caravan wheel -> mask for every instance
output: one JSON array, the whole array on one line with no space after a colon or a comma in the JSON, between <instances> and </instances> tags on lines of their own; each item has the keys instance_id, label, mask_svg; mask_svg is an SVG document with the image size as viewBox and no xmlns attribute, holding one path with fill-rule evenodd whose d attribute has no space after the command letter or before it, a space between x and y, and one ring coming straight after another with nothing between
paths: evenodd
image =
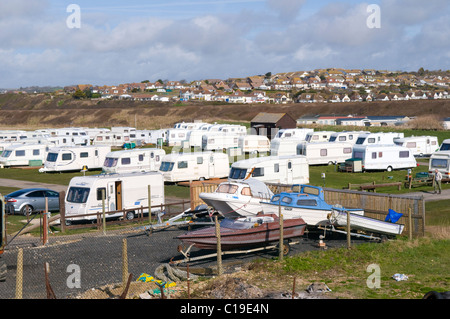
<instances>
[{"instance_id":1,"label":"caravan wheel","mask_svg":"<svg viewBox=\"0 0 450 319\"><path fill-rule=\"evenodd\" d=\"M388 166L387 169L388 172L391 172L392 171L392 167L390 166Z\"/></svg>"},{"instance_id":2,"label":"caravan wheel","mask_svg":"<svg viewBox=\"0 0 450 319\"><path fill-rule=\"evenodd\" d=\"M135 216L135 212L134 211L130 211L126 213L126 219L129 220L133 220Z\"/></svg>"}]
</instances>

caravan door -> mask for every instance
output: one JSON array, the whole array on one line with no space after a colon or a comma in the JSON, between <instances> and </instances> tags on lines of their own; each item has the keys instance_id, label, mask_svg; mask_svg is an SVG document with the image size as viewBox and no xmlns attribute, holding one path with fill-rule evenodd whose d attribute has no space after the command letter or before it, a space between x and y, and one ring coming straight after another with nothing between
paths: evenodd
<instances>
[{"instance_id":1,"label":"caravan door","mask_svg":"<svg viewBox=\"0 0 450 319\"><path fill-rule=\"evenodd\" d=\"M215 176L215 162L214 157L212 154L209 158L209 164L208 162L209 172L209 176L206 178L210 178Z\"/></svg>"},{"instance_id":2,"label":"caravan door","mask_svg":"<svg viewBox=\"0 0 450 319\"><path fill-rule=\"evenodd\" d=\"M286 183L288 184L292 184L293 182L293 164L291 160L288 160L286 166L287 171L286 176Z\"/></svg>"}]
</instances>

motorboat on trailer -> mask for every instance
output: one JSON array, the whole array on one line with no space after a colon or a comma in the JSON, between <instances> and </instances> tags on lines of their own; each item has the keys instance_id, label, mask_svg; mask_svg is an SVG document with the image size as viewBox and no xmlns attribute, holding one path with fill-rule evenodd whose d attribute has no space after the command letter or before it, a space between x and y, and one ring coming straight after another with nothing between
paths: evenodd
<instances>
[{"instance_id":1,"label":"motorboat on trailer","mask_svg":"<svg viewBox=\"0 0 450 319\"><path fill-rule=\"evenodd\" d=\"M225 218L220 221L220 237L221 249L225 251L229 250L265 246L280 240L280 221L276 215L259 215L252 217L242 217L234 219ZM213 250L217 249L216 226L211 226L188 232L177 237L180 240L185 244L194 246L200 249ZM305 220L296 217L295 219L283 220L283 238L287 240L297 237L303 236L306 226Z\"/></svg>"},{"instance_id":2,"label":"motorboat on trailer","mask_svg":"<svg viewBox=\"0 0 450 319\"><path fill-rule=\"evenodd\" d=\"M306 185L293 185L293 189L299 187L299 192L282 192L273 196L269 202L261 201L261 204L264 214L274 214L278 215L280 211L285 220L296 218L301 218L306 222L308 226L317 226L330 224L328 217L337 206L334 206L327 203L324 198L324 192L321 187ZM349 211L353 214L363 216L365 211L362 209L353 209L339 208L344 210Z\"/></svg>"},{"instance_id":3,"label":"motorboat on trailer","mask_svg":"<svg viewBox=\"0 0 450 319\"><path fill-rule=\"evenodd\" d=\"M347 227L348 219L349 217L350 221L350 228L353 229L362 230L366 232L379 234L384 235L392 236L399 235L403 232L404 224L396 223L398 219L403 214L399 214L400 216L394 220L389 218L391 213L388 214L388 218L384 221L372 218L351 213L347 217L347 212L341 209L334 209L329 217L331 225L339 227Z\"/></svg>"},{"instance_id":4,"label":"motorboat on trailer","mask_svg":"<svg viewBox=\"0 0 450 319\"><path fill-rule=\"evenodd\" d=\"M226 217L243 217L254 216L263 211L260 202L262 200L269 200L274 194L264 182L250 178L242 181L229 181L220 183L214 192L210 193L200 193L199 197L208 205L212 207Z\"/></svg>"}]
</instances>

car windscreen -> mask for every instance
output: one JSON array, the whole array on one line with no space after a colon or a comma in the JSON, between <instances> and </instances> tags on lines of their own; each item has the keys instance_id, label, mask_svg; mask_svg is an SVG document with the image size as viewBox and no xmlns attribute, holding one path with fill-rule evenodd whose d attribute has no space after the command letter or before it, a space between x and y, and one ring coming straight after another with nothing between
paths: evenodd
<instances>
[{"instance_id":1,"label":"car windscreen","mask_svg":"<svg viewBox=\"0 0 450 319\"><path fill-rule=\"evenodd\" d=\"M88 198L90 189L89 188L81 187L70 187L67 196L67 201L73 203L86 203L87 199Z\"/></svg>"}]
</instances>

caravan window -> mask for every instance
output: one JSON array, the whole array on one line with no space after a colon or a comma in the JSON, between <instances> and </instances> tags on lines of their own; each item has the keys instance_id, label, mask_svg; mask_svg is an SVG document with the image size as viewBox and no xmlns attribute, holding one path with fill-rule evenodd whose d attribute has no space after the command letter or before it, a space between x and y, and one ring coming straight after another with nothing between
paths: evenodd
<instances>
[{"instance_id":1,"label":"caravan window","mask_svg":"<svg viewBox=\"0 0 450 319\"><path fill-rule=\"evenodd\" d=\"M81 152L80 154L80 158L85 158L89 157L89 156L88 152Z\"/></svg>"},{"instance_id":2,"label":"caravan window","mask_svg":"<svg viewBox=\"0 0 450 319\"><path fill-rule=\"evenodd\" d=\"M327 156L327 149L321 149L320 152L320 156Z\"/></svg>"},{"instance_id":3,"label":"caravan window","mask_svg":"<svg viewBox=\"0 0 450 319\"><path fill-rule=\"evenodd\" d=\"M409 156L409 151L400 151L399 153L399 157L402 158L408 158Z\"/></svg>"},{"instance_id":4,"label":"caravan window","mask_svg":"<svg viewBox=\"0 0 450 319\"><path fill-rule=\"evenodd\" d=\"M76 203L86 203L89 193L90 189L89 188L79 187L70 187L67 196L67 202Z\"/></svg>"},{"instance_id":5,"label":"caravan window","mask_svg":"<svg viewBox=\"0 0 450 319\"><path fill-rule=\"evenodd\" d=\"M25 150L16 150L15 155L18 156L25 156Z\"/></svg>"},{"instance_id":6,"label":"caravan window","mask_svg":"<svg viewBox=\"0 0 450 319\"><path fill-rule=\"evenodd\" d=\"M416 142L407 142L406 147L411 148L416 148Z\"/></svg>"},{"instance_id":7,"label":"caravan window","mask_svg":"<svg viewBox=\"0 0 450 319\"><path fill-rule=\"evenodd\" d=\"M362 145L364 143L365 139L365 137L359 137L356 142L356 144Z\"/></svg>"},{"instance_id":8,"label":"caravan window","mask_svg":"<svg viewBox=\"0 0 450 319\"><path fill-rule=\"evenodd\" d=\"M162 162L160 167L160 171L166 172L168 171L172 171L174 166L174 163L172 162Z\"/></svg>"},{"instance_id":9,"label":"caravan window","mask_svg":"<svg viewBox=\"0 0 450 319\"><path fill-rule=\"evenodd\" d=\"M101 200L103 199L102 194L103 192L106 199L106 188L104 187L101 188L97 188L97 200Z\"/></svg>"},{"instance_id":10,"label":"caravan window","mask_svg":"<svg viewBox=\"0 0 450 319\"><path fill-rule=\"evenodd\" d=\"M129 165L131 163L131 159L129 158L122 158L121 160L121 164L124 165Z\"/></svg>"},{"instance_id":11,"label":"caravan window","mask_svg":"<svg viewBox=\"0 0 450 319\"><path fill-rule=\"evenodd\" d=\"M450 143L443 143L441 147L440 146L440 151L445 151L450 150Z\"/></svg>"},{"instance_id":12,"label":"caravan window","mask_svg":"<svg viewBox=\"0 0 450 319\"><path fill-rule=\"evenodd\" d=\"M368 141L368 143L375 143L376 139L375 141L375 138L369 138Z\"/></svg>"},{"instance_id":13,"label":"caravan window","mask_svg":"<svg viewBox=\"0 0 450 319\"><path fill-rule=\"evenodd\" d=\"M106 167L115 167L117 165L118 159L116 158L108 158L108 156L105 160L104 165Z\"/></svg>"},{"instance_id":14,"label":"caravan window","mask_svg":"<svg viewBox=\"0 0 450 319\"><path fill-rule=\"evenodd\" d=\"M12 152L13 151L7 150L2 153L2 157L4 157L5 158L10 156Z\"/></svg>"},{"instance_id":15,"label":"caravan window","mask_svg":"<svg viewBox=\"0 0 450 319\"><path fill-rule=\"evenodd\" d=\"M64 161L71 160L72 158L72 157L71 153L64 153L66 154L62 154L62 160Z\"/></svg>"},{"instance_id":16,"label":"caravan window","mask_svg":"<svg viewBox=\"0 0 450 319\"><path fill-rule=\"evenodd\" d=\"M257 177L264 176L264 168L262 167L258 168L254 168L252 175L252 177Z\"/></svg>"},{"instance_id":17,"label":"caravan window","mask_svg":"<svg viewBox=\"0 0 450 319\"><path fill-rule=\"evenodd\" d=\"M199 156L201 157L197 157L197 164L203 164L203 157Z\"/></svg>"},{"instance_id":18,"label":"caravan window","mask_svg":"<svg viewBox=\"0 0 450 319\"><path fill-rule=\"evenodd\" d=\"M37 156L40 155L40 150L38 149L34 149L33 151L33 155Z\"/></svg>"},{"instance_id":19,"label":"caravan window","mask_svg":"<svg viewBox=\"0 0 450 319\"><path fill-rule=\"evenodd\" d=\"M363 159L364 157L364 153L362 152L354 152L354 158L356 158Z\"/></svg>"},{"instance_id":20,"label":"caravan window","mask_svg":"<svg viewBox=\"0 0 450 319\"><path fill-rule=\"evenodd\" d=\"M377 157L377 153L376 152L372 152L372 159L376 159Z\"/></svg>"},{"instance_id":21,"label":"caravan window","mask_svg":"<svg viewBox=\"0 0 450 319\"><path fill-rule=\"evenodd\" d=\"M274 172L277 173L279 172L279 163L275 163L274 166Z\"/></svg>"},{"instance_id":22,"label":"caravan window","mask_svg":"<svg viewBox=\"0 0 450 319\"><path fill-rule=\"evenodd\" d=\"M58 155L58 153L48 153L46 161L47 160L49 162L56 162Z\"/></svg>"},{"instance_id":23,"label":"caravan window","mask_svg":"<svg viewBox=\"0 0 450 319\"><path fill-rule=\"evenodd\" d=\"M144 159L144 154L139 154L138 157L138 161L143 161ZM154 154L152 153L151 153L152 155Z\"/></svg>"},{"instance_id":24,"label":"caravan window","mask_svg":"<svg viewBox=\"0 0 450 319\"><path fill-rule=\"evenodd\" d=\"M346 136L339 136L339 141L346 141Z\"/></svg>"},{"instance_id":25,"label":"caravan window","mask_svg":"<svg viewBox=\"0 0 450 319\"><path fill-rule=\"evenodd\" d=\"M431 162L431 167L434 168L441 168L446 169L448 165L448 160L444 159L432 159Z\"/></svg>"},{"instance_id":26,"label":"caravan window","mask_svg":"<svg viewBox=\"0 0 450 319\"><path fill-rule=\"evenodd\" d=\"M344 148L343 151L344 154L348 154L352 153L352 148L348 147L350 148Z\"/></svg>"},{"instance_id":27,"label":"caravan window","mask_svg":"<svg viewBox=\"0 0 450 319\"><path fill-rule=\"evenodd\" d=\"M245 178L247 173L247 169L233 168L231 168L229 176L229 178L234 179L243 179Z\"/></svg>"},{"instance_id":28,"label":"caravan window","mask_svg":"<svg viewBox=\"0 0 450 319\"><path fill-rule=\"evenodd\" d=\"M188 168L188 162L186 161L182 161L178 162L178 163L177 167L180 169Z\"/></svg>"}]
</instances>

